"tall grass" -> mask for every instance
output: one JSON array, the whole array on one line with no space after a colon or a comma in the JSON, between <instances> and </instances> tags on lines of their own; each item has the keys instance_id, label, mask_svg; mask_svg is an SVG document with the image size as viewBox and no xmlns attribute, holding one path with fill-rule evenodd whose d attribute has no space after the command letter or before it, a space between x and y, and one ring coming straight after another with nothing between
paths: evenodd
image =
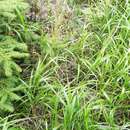
<instances>
[{"instance_id":1,"label":"tall grass","mask_svg":"<svg viewBox=\"0 0 130 130\"><path fill-rule=\"evenodd\" d=\"M102 0L88 4L85 0L83 4L72 2L74 1L68 2L68 6L70 6L72 13L67 22L63 23L67 18L64 16L66 12L61 9L57 9L55 15L50 17L54 17L50 23L55 22L51 26L52 31L41 34L38 42L41 50L38 61L34 67L28 80L20 79L21 83L19 87L23 88L23 93L21 101L15 103L16 107L16 111L6 115L10 115L4 118L2 117L0 121L0 126L2 130L42 130L130 130L130 87L130 47L129 43L130 25L130 2L127 0L122 1L114 0Z\"/></svg>"}]
</instances>

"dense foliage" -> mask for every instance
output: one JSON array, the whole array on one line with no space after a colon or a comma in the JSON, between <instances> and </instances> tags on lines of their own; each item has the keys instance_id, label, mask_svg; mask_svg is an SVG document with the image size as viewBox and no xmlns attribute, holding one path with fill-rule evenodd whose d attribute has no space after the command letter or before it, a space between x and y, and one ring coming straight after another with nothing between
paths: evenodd
<instances>
[{"instance_id":1,"label":"dense foliage","mask_svg":"<svg viewBox=\"0 0 130 130\"><path fill-rule=\"evenodd\" d=\"M129 130L130 128L130 74L130 4L129 0L120 1L118 0L100 0L96 1L92 0L52 0L48 1L40 0L0 0L0 129L3 130Z\"/></svg>"}]
</instances>

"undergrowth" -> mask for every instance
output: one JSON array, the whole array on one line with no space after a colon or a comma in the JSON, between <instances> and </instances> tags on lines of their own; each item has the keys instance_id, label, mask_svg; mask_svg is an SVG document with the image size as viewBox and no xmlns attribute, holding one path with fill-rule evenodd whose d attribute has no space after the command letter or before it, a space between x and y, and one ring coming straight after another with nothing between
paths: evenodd
<instances>
[{"instance_id":1,"label":"undergrowth","mask_svg":"<svg viewBox=\"0 0 130 130\"><path fill-rule=\"evenodd\" d=\"M3 130L130 130L130 44L130 4L129 0L120 1L116 0L102 0L98 1L90 0L64 0L45 2L44 8L39 4L40 0L36 1L10 0L0 0L0 73L0 129Z\"/></svg>"}]
</instances>

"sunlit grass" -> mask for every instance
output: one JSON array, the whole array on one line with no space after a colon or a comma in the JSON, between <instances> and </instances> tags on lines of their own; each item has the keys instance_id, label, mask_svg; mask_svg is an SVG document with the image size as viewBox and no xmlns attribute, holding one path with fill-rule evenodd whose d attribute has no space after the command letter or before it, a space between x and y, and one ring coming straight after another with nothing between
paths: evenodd
<instances>
[{"instance_id":1,"label":"sunlit grass","mask_svg":"<svg viewBox=\"0 0 130 130\"><path fill-rule=\"evenodd\" d=\"M11 127L20 127L21 130L91 130L129 130L130 128L130 85L130 45L129 41L130 33L130 4L128 0L122 2L117 0L102 0L98 2L89 2L89 5L85 0L83 4L72 1L68 2L68 5L72 11L72 17L68 18L68 22L64 23L64 11L61 9L57 9L52 22L55 22L51 25L52 29L50 32L43 33L40 37L38 43L40 47L41 51L38 57L38 61L34 67L27 81L20 79L21 82L20 87L22 87L24 91L20 102L16 102L16 111L5 118L1 118L0 124L1 130L7 130ZM68 31L65 27L72 28Z\"/></svg>"}]
</instances>

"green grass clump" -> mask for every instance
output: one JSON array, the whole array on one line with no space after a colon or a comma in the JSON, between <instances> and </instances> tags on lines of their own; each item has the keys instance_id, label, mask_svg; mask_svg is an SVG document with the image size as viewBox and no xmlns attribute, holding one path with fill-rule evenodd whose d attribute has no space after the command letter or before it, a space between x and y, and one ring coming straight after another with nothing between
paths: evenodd
<instances>
[{"instance_id":1,"label":"green grass clump","mask_svg":"<svg viewBox=\"0 0 130 130\"><path fill-rule=\"evenodd\" d=\"M11 27L10 32L4 30L7 26L2 26L0 46L0 59L7 54L8 58L7 63L11 60L10 64L6 63L7 70L4 66L5 66L4 60L0 60L2 71L0 97L1 98L0 105L1 109L0 116L0 128L3 130L72 130L130 130L130 71L130 14L130 4L129 0L120 1L116 0L85 1L69 1L56 3L51 1L51 5L48 1L48 6L50 13L44 19L32 21L25 16L18 8L15 12L16 18L11 21L18 24L13 26L4 19L9 26ZM7 36L12 37L8 41L4 40ZM28 54L29 51L30 55L30 58L25 58ZM52 11L52 5L57 8ZM14 26L16 31L12 30ZM1 54L1 48L4 49ZM13 63L15 67L11 67ZM19 33L13 33L17 31ZM64 4L68 6L63 6Z\"/></svg>"}]
</instances>

